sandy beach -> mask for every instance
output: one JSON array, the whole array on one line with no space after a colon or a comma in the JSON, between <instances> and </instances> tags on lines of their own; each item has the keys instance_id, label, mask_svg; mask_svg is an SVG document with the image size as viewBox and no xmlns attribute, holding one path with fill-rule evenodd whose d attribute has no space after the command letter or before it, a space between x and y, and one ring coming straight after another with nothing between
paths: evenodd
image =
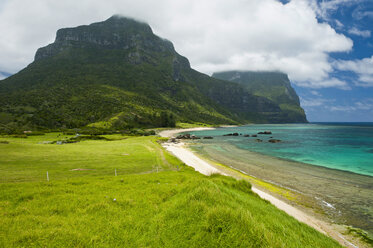
<instances>
[{"instance_id":1,"label":"sandy beach","mask_svg":"<svg viewBox=\"0 0 373 248\"><path fill-rule=\"evenodd\" d=\"M342 245L348 247L358 247L347 240L342 234L335 230L332 225L314 217L306 213L282 200L270 194L259 189L253 185L252 190L262 198L272 203L273 205L282 210L299 221L302 222L331 237L338 241ZM184 143L180 142L176 143L171 142L167 142L163 144L166 149L177 157L187 165L193 167L197 171L205 175L210 175L216 173L228 176L236 176L232 173L214 164L208 162L198 156L189 149L187 147ZM166 130L159 133L160 136L170 138L181 132L185 132L214 129L215 128L208 128L200 127L202 128L178 129Z\"/></svg>"}]
</instances>

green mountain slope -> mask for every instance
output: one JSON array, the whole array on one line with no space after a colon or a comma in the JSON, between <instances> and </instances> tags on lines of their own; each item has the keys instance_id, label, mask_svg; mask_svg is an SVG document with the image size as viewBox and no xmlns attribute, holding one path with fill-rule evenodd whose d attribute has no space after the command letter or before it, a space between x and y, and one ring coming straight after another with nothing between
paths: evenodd
<instances>
[{"instance_id":1,"label":"green mountain slope","mask_svg":"<svg viewBox=\"0 0 373 248\"><path fill-rule=\"evenodd\" d=\"M55 42L37 50L35 57L35 61L18 73L0 82L0 129L24 128L74 128L89 125L116 129L137 126L151 127L158 126L172 126L175 121L188 122L202 122L212 124L234 124L252 122L278 122L277 114L280 110L279 106L265 97L254 95L238 84L215 79L191 69L188 60L177 53L171 42L154 35L149 25L127 18L114 16L105 21L77 27L58 30Z\"/></svg>"},{"instance_id":2,"label":"green mountain slope","mask_svg":"<svg viewBox=\"0 0 373 248\"><path fill-rule=\"evenodd\" d=\"M212 77L238 83L247 89L251 93L257 96L266 97L280 106L281 110L281 115L278 117L291 122L307 122L307 120L304 111L300 106L299 98L295 91L291 85L288 77L286 74L279 72L265 72L243 71L228 71L226 72L213 73Z\"/></svg>"}]
</instances>

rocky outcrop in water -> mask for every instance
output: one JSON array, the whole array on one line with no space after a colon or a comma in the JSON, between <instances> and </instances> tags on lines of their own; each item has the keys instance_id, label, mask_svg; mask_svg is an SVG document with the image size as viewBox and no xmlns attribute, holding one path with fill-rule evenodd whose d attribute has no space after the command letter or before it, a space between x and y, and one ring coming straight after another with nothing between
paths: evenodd
<instances>
[{"instance_id":1,"label":"rocky outcrop in water","mask_svg":"<svg viewBox=\"0 0 373 248\"><path fill-rule=\"evenodd\" d=\"M269 135L273 133L270 131L262 131L260 132L257 133L260 134Z\"/></svg>"}]
</instances>

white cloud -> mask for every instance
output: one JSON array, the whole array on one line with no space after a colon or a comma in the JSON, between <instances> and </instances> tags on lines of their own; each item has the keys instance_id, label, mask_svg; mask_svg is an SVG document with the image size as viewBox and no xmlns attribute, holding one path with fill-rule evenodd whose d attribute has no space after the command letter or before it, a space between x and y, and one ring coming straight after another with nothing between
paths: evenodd
<instances>
[{"instance_id":1,"label":"white cloud","mask_svg":"<svg viewBox=\"0 0 373 248\"><path fill-rule=\"evenodd\" d=\"M366 6L362 5L360 6L359 6L353 11L352 16L354 18L358 20L360 20L364 18L373 18L373 11L369 10L367 10Z\"/></svg>"},{"instance_id":2,"label":"white cloud","mask_svg":"<svg viewBox=\"0 0 373 248\"><path fill-rule=\"evenodd\" d=\"M355 105L357 109L364 110L373 110L373 99L368 99L370 100L366 100L362 102L357 102Z\"/></svg>"},{"instance_id":3,"label":"white cloud","mask_svg":"<svg viewBox=\"0 0 373 248\"><path fill-rule=\"evenodd\" d=\"M359 60L339 60L335 62L336 67L341 70L348 70L353 71L360 74L373 74L373 55L372 57Z\"/></svg>"},{"instance_id":4,"label":"white cloud","mask_svg":"<svg viewBox=\"0 0 373 248\"><path fill-rule=\"evenodd\" d=\"M348 29L348 33L354 35L361 36L365 38L367 38L371 36L371 32L368 30L360 30L355 27L351 28L349 31Z\"/></svg>"},{"instance_id":5,"label":"white cloud","mask_svg":"<svg viewBox=\"0 0 373 248\"><path fill-rule=\"evenodd\" d=\"M345 112L356 111L356 108L352 106L331 106L327 108L331 111L340 111Z\"/></svg>"},{"instance_id":6,"label":"white cloud","mask_svg":"<svg viewBox=\"0 0 373 248\"><path fill-rule=\"evenodd\" d=\"M360 17L359 15L360 19L361 19L365 17L372 18L373 18L373 11L363 11L365 12L360 12Z\"/></svg>"},{"instance_id":7,"label":"white cloud","mask_svg":"<svg viewBox=\"0 0 373 248\"><path fill-rule=\"evenodd\" d=\"M319 2L316 0L309 0L312 4L312 5L319 17L320 17L326 20L329 20L330 16L330 14L334 12L338 9L343 6L355 5L361 2L366 1L364 0L323 0Z\"/></svg>"},{"instance_id":8,"label":"white cloud","mask_svg":"<svg viewBox=\"0 0 373 248\"><path fill-rule=\"evenodd\" d=\"M369 57L371 58L366 58L359 60L338 60L333 63L334 67L339 70L350 71L351 71L357 74L359 78L359 81L355 84L359 86L369 87L373 87L373 56Z\"/></svg>"},{"instance_id":9,"label":"white cloud","mask_svg":"<svg viewBox=\"0 0 373 248\"><path fill-rule=\"evenodd\" d=\"M348 83L339 79L335 78L327 78L323 80L317 80L301 82L298 82L299 87L300 86L317 89L330 87L337 88L344 90L351 90L351 88L348 84Z\"/></svg>"},{"instance_id":10,"label":"white cloud","mask_svg":"<svg viewBox=\"0 0 373 248\"><path fill-rule=\"evenodd\" d=\"M318 91L314 90L311 90L310 93L315 96L321 96L321 95Z\"/></svg>"},{"instance_id":11,"label":"white cloud","mask_svg":"<svg viewBox=\"0 0 373 248\"><path fill-rule=\"evenodd\" d=\"M334 99L318 97L314 98L307 97L309 98L300 97L301 106L309 111L315 112L320 111L343 112L352 112L356 111L369 112L373 112L373 98L366 98L352 103L348 105L334 105L338 102Z\"/></svg>"},{"instance_id":12,"label":"white cloud","mask_svg":"<svg viewBox=\"0 0 373 248\"><path fill-rule=\"evenodd\" d=\"M338 20L336 19L334 20L336 25L338 29L342 29L344 26L344 24Z\"/></svg>"},{"instance_id":13,"label":"white cloud","mask_svg":"<svg viewBox=\"0 0 373 248\"><path fill-rule=\"evenodd\" d=\"M320 98L306 98L300 97L301 106L304 107L309 108L323 106L328 103L332 102L334 101L330 99Z\"/></svg>"},{"instance_id":14,"label":"white cloud","mask_svg":"<svg viewBox=\"0 0 373 248\"><path fill-rule=\"evenodd\" d=\"M373 99L371 98L366 98L368 99L364 99L361 101L356 102L352 105L348 106L346 105L330 106L326 107L331 111L339 111L346 112L361 111L365 111L372 112L373 110Z\"/></svg>"},{"instance_id":15,"label":"white cloud","mask_svg":"<svg viewBox=\"0 0 373 248\"><path fill-rule=\"evenodd\" d=\"M371 84L373 87L373 74L361 74L359 78L361 82L366 82L364 83Z\"/></svg>"},{"instance_id":16,"label":"white cloud","mask_svg":"<svg viewBox=\"0 0 373 248\"><path fill-rule=\"evenodd\" d=\"M234 69L243 70L278 70L288 73L291 80L301 86L314 88L331 87L347 88L346 83L329 77L333 69L329 60L329 52L345 52L351 50L353 44L350 39L337 33L329 24L317 22L316 13L311 0L293 0L286 4L273 0L236 0L232 1L220 0L163 0L155 1L139 0L135 1L125 0L83 0L78 3L74 0L55 1L39 0L12 0L3 5L0 14L0 29L4 35L0 41L0 71L16 72L32 61L36 49L53 41L57 29L100 21L116 13L142 20L149 23L157 34L172 41L179 53L187 57L194 68L208 74L217 71ZM324 9L335 5L325 4Z\"/></svg>"}]
</instances>

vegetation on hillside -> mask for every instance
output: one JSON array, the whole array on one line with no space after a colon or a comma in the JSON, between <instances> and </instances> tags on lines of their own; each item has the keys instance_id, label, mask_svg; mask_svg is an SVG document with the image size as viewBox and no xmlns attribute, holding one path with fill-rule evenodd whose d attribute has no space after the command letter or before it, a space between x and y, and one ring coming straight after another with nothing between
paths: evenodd
<instances>
[{"instance_id":1,"label":"vegetation on hillside","mask_svg":"<svg viewBox=\"0 0 373 248\"><path fill-rule=\"evenodd\" d=\"M257 96L264 97L276 103L280 107L281 111L279 111L279 118L286 119L290 122L307 122L305 113L300 104L299 98L292 86L287 75L283 73L279 72L234 71L226 71L226 72L213 73L212 77L220 79L238 83L244 87L249 92Z\"/></svg>"},{"instance_id":2,"label":"vegetation on hillside","mask_svg":"<svg viewBox=\"0 0 373 248\"><path fill-rule=\"evenodd\" d=\"M60 133L49 133L42 136L30 136L25 139L6 136L0 136L0 169L2 173L0 185L0 247L7 247L233 247L340 247L336 242L306 225L299 222L260 198L251 191L249 183L218 175L204 176L183 165L180 161L166 152L157 142L158 138L153 136L143 137L131 137L119 135L104 135L106 139L94 140L82 140L77 143L58 145L47 142L74 137ZM49 171L49 182L45 172Z\"/></svg>"},{"instance_id":3,"label":"vegetation on hillside","mask_svg":"<svg viewBox=\"0 0 373 248\"><path fill-rule=\"evenodd\" d=\"M38 50L35 56L35 61L18 73L0 82L0 132L14 132L18 130L39 129L63 129L80 128L86 126L117 130L135 127L174 127L175 122L217 124L235 124L253 122L289 122L294 120L288 116L279 116L282 107L266 97L251 93L239 84L215 79L191 69L188 60L177 53L174 49L172 43L156 36L148 25L129 19L115 16L103 22L78 27L58 30L55 42Z\"/></svg>"}]
</instances>

